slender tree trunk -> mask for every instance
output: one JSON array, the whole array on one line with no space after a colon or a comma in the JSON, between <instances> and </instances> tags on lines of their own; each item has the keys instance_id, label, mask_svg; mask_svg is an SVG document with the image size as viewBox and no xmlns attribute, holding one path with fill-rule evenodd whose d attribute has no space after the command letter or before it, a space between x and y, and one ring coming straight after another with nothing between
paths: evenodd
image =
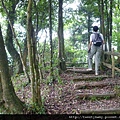
<instances>
[{"instance_id":1,"label":"slender tree trunk","mask_svg":"<svg viewBox=\"0 0 120 120\"><path fill-rule=\"evenodd\" d=\"M107 12L106 14L107 20L106 18L107 23L106 21L107 24L106 35L106 42L108 42L110 38L109 27L109 13ZM105 1L106 11L109 11L108 10L108 1L107 0ZM107 47L106 50L107 52Z\"/></svg>"},{"instance_id":2,"label":"slender tree trunk","mask_svg":"<svg viewBox=\"0 0 120 120\"><path fill-rule=\"evenodd\" d=\"M112 35L112 6L113 0L109 0L109 1L106 0L105 3L106 7L106 11L108 11L107 14L107 31L106 29L107 37L106 37L108 44L108 50L111 51ZM109 6L111 7L108 7Z\"/></svg>"},{"instance_id":3,"label":"slender tree trunk","mask_svg":"<svg viewBox=\"0 0 120 120\"><path fill-rule=\"evenodd\" d=\"M46 67L45 60L45 56L44 58L45 54L46 42L46 37L44 41L43 52L43 56L42 60L43 58L43 63L44 67Z\"/></svg>"},{"instance_id":4,"label":"slender tree trunk","mask_svg":"<svg viewBox=\"0 0 120 120\"><path fill-rule=\"evenodd\" d=\"M1 79L3 94L3 99L5 102L5 107L12 113L22 113L23 111L23 104L17 96L16 96L13 86L9 72L7 57L7 54L6 53L4 44L1 30L1 25L0 27L0 67L1 75Z\"/></svg>"},{"instance_id":5,"label":"slender tree trunk","mask_svg":"<svg viewBox=\"0 0 120 120\"><path fill-rule=\"evenodd\" d=\"M91 16L89 12L88 13L88 44L90 41L89 37L90 39L90 31L91 23L90 25Z\"/></svg>"},{"instance_id":6,"label":"slender tree trunk","mask_svg":"<svg viewBox=\"0 0 120 120\"><path fill-rule=\"evenodd\" d=\"M31 0L28 1L27 14L27 43L28 51L29 65L30 69L31 83L32 98L32 102L40 106L41 106L42 102L41 100L40 85L40 79L38 67L38 63L36 59L36 45L35 34L34 29L32 23L32 5L33 1Z\"/></svg>"},{"instance_id":7,"label":"slender tree trunk","mask_svg":"<svg viewBox=\"0 0 120 120\"><path fill-rule=\"evenodd\" d=\"M30 74L31 78L31 84L32 98L33 103L35 103L35 94L36 96L35 91L35 79L33 66L32 62L33 64L32 53L32 37L31 39L32 33L32 18L31 14L32 10L32 0L30 0L28 1L27 16L27 43L28 51L29 65L30 72L31 76Z\"/></svg>"},{"instance_id":8,"label":"slender tree trunk","mask_svg":"<svg viewBox=\"0 0 120 120\"><path fill-rule=\"evenodd\" d=\"M104 0L98 0L98 4L100 15L100 31L103 35L105 41L106 41L105 36L105 31L104 18L104 14L105 16L104 11ZM107 56L105 55L103 56L102 54L102 61L105 57L105 60ZM101 61L100 69L103 69L103 65ZM107 50L107 47L105 42L105 50Z\"/></svg>"},{"instance_id":9,"label":"slender tree trunk","mask_svg":"<svg viewBox=\"0 0 120 120\"><path fill-rule=\"evenodd\" d=\"M59 6L58 19L58 32L59 46L58 44L59 48L57 49L59 49L58 53L59 51L58 55L59 54L58 56L59 60L59 66L60 70L64 70L62 71L66 70L65 56L64 45L64 41L63 28L63 14L62 10L63 0L59 0Z\"/></svg>"},{"instance_id":10,"label":"slender tree trunk","mask_svg":"<svg viewBox=\"0 0 120 120\"><path fill-rule=\"evenodd\" d=\"M6 40L6 46L9 53L12 57L13 60L15 64L14 65L16 69L16 71L14 72L18 73L22 73L23 72L23 68L22 63L20 57L20 56L16 50L13 44L13 37L12 30L8 21L7 31ZM12 6L8 14L10 21L13 21L11 22L12 26L14 25L15 15L15 10L17 3L18 5L19 0L15 0L17 1L13 1Z\"/></svg>"},{"instance_id":11,"label":"slender tree trunk","mask_svg":"<svg viewBox=\"0 0 120 120\"><path fill-rule=\"evenodd\" d=\"M110 0L110 14L109 12L110 16L110 26L109 24L110 28L110 40L108 41L109 43L109 48L110 52L112 48L111 49L112 45L111 47L112 39L112 8L113 0Z\"/></svg>"},{"instance_id":12,"label":"slender tree trunk","mask_svg":"<svg viewBox=\"0 0 120 120\"><path fill-rule=\"evenodd\" d=\"M1 71L0 73L0 102L4 101L3 100L3 93L2 86L1 75ZM1 105L1 104L0 103L0 105Z\"/></svg>"},{"instance_id":13,"label":"slender tree trunk","mask_svg":"<svg viewBox=\"0 0 120 120\"><path fill-rule=\"evenodd\" d=\"M37 47L36 42L35 34L34 29L32 25L32 35L33 33L32 37L32 41L33 47L32 51L33 61L33 68L35 72L34 75L35 73L35 87L36 85L35 89L36 93L36 98L35 99L37 100L35 100L37 104L37 105L41 106L42 103L41 98L41 94L40 81L40 75L38 65L39 67L38 63L37 54L37 50L36 45Z\"/></svg>"},{"instance_id":14,"label":"slender tree trunk","mask_svg":"<svg viewBox=\"0 0 120 120\"><path fill-rule=\"evenodd\" d=\"M101 31L103 35L104 36L105 36L105 32L104 21L104 2L105 1L101 0L101 7L100 12L101 10Z\"/></svg>"},{"instance_id":15,"label":"slender tree trunk","mask_svg":"<svg viewBox=\"0 0 120 120\"><path fill-rule=\"evenodd\" d=\"M8 22L7 32L6 39L6 46L9 53L12 57L15 64L14 65L16 69L14 70L16 70L15 73L19 73L18 74L23 72L23 68L22 63L20 57L18 53L14 47L13 42L13 36L11 28Z\"/></svg>"},{"instance_id":16,"label":"slender tree trunk","mask_svg":"<svg viewBox=\"0 0 120 120\"><path fill-rule=\"evenodd\" d=\"M52 2L53 1L49 0L49 28L50 42L50 56L51 54L50 61L50 74L51 78L49 78L53 81L54 80L53 77L54 76L53 73L53 47L52 34Z\"/></svg>"},{"instance_id":17,"label":"slender tree trunk","mask_svg":"<svg viewBox=\"0 0 120 120\"><path fill-rule=\"evenodd\" d=\"M26 68L27 66L27 58L28 54L27 43L27 37L24 41L24 45L23 56L23 61Z\"/></svg>"}]
</instances>

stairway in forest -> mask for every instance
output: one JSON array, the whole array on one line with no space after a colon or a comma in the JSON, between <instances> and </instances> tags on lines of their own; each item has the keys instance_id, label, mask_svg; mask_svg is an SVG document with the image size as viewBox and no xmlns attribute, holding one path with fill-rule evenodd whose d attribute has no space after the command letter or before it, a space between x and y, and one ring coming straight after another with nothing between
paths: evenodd
<instances>
[{"instance_id":1,"label":"stairway in forest","mask_svg":"<svg viewBox=\"0 0 120 120\"><path fill-rule=\"evenodd\" d=\"M116 83L116 80L112 80L108 75L100 75L96 76L94 75L94 71L86 71L86 69L69 69L69 71L76 72L78 73L79 71L81 74L82 75L73 79L74 84L74 88L76 95L76 100L81 101L79 100L83 100L86 101L86 105L88 100L89 100L91 104L95 103L98 104L100 103L102 107L101 107L97 109L90 108L86 107L89 109L84 109L80 108L80 113L83 114L120 114L120 106L115 107L114 104L118 102L120 102L120 97L117 93L115 88L118 83ZM105 101L107 105L104 106L104 105ZM114 105L109 105L112 104ZM103 105L102 103L103 101Z\"/></svg>"}]
</instances>

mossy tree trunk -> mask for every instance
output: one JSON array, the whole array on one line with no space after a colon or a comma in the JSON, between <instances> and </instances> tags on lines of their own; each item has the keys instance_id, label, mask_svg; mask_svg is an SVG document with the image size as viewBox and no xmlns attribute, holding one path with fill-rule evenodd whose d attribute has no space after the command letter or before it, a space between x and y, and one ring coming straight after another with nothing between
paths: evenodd
<instances>
[{"instance_id":1,"label":"mossy tree trunk","mask_svg":"<svg viewBox=\"0 0 120 120\"><path fill-rule=\"evenodd\" d=\"M36 47L35 34L34 29L32 23L32 5L33 1L31 0L28 1L27 14L27 43L28 51L29 65L30 69L31 83L32 98L32 102L40 106L41 106L42 102L41 104L42 101L41 100L40 85L40 80L38 67L38 63L36 59Z\"/></svg>"},{"instance_id":2,"label":"mossy tree trunk","mask_svg":"<svg viewBox=\"0 0 120 120\"><path fill-rule=\"evenodd\" d=\"M24 60L23 59L22 51L20 45L16 36L16 34L13 27L13 21L12 21L10 17L9 19L9 14L8 10L5 5L3 0L1 0L2 4L3 7L7 15L9 23L12 33L13 36L11 37L14 37L15 40L19 50L20 54L19 55L22 65L22 67L27 79L28 79L28 82L30 82L30 79L28 74L27 71ZM15 0L11 1L14 3L15 2L19 2L17 1L13 1Z\"/></svg>"},{"instance_id":3,"label":"mossy tree trunk","mask_svg":"<svg viewBox=\"0 0 120 120\"><path fill-rule=\"evenodd\" d=\"M14 61L14 65L16 69L15 73L22 73L23 72L23 68L19 53L17 51L14 46L13 41L13 35L11 27L9 22L8 21L7 29L7 33L6 37L5 42L7 49L13 60ZM14 1L16 0L12 0L11 3L12 1L12 5L8 13L9 18L13 27L14 24L15 16L15 10L16 6L19 1L19 0Z\"/></svg>"},{"instance_id":4,"label":"mossy tree trunk","mask_svg":"<svg viewBox=\"0 0 120 120\"><path fill-rule=\"evenodd\" d=\"M9 110L10 113L22 113L23 111L23 104L20 100L16 95L14 89L11 79L9 72L8 64L7 55L5 49L3 38L1 29L1 25L0 27L0 63L1 79L2 91L3 91L2 95L3 95L2 97L5 103L5 107Z\"/></svg>"}]
</instances>

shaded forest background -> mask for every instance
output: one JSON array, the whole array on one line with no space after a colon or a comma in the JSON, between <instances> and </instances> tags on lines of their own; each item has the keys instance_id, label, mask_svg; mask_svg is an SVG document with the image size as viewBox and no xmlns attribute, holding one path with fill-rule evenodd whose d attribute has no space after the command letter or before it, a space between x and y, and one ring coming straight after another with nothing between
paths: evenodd
<instances>
[{"instance_id":1,"label":"shaded forest background","mask_svg":"<svg viewBox=\"0 0 120 120\"><path fill-rule=\"evenodd\" d=\"M86 68L88 65L81 66L80 62L81 63L87 63L87 50L89 41L89 37L92 32L92 26L97 24L100 28L100 32L104 35L105 42L105 51L110 51L114 47L115 51L120 52L120 34L119 36L120 28L120 20L119 15L120 11L119 0L74 0L59 0L61 1L53 0L0 0L0 11L1 9L0 18L0 69L1 73L0 86L0 97L1 113L24 113L25 111L29 111L28 108L32 108L29 110L33 110L34 107L36 111L40 111L44 113L44 99L41 93L41 85L44 80L48 84L52 84L57 80L60 84L61 80L59 75L67 69L67 67L82 67ZM24 76L27 82L23 83L21 89L22 89L29 84L31 91L31 98L28 103L21 101L16 94L17 89L15 83L15 82L20 76ZM119 59L116 58L116 63L119 67ZM29 104L30 107L26 106Z\"/></svg>"}]
</instances>

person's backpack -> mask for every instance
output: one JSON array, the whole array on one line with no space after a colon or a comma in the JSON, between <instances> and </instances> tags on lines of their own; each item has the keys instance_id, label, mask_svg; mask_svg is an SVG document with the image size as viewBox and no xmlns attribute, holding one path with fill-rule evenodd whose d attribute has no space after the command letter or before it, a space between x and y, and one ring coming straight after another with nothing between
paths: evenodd
<instances>
[{"instance_id":1,"label":"person's backpack","mask_svg":"<svg viewBox=\"0 0 120 120\"><path fill-rule=\"evenodd\" d=\"M101 46L102 44L102 39L100 33L94 33L95 35L95 39L93 40L92 41L95 46Z\"/></svg>"}]
</instances>

